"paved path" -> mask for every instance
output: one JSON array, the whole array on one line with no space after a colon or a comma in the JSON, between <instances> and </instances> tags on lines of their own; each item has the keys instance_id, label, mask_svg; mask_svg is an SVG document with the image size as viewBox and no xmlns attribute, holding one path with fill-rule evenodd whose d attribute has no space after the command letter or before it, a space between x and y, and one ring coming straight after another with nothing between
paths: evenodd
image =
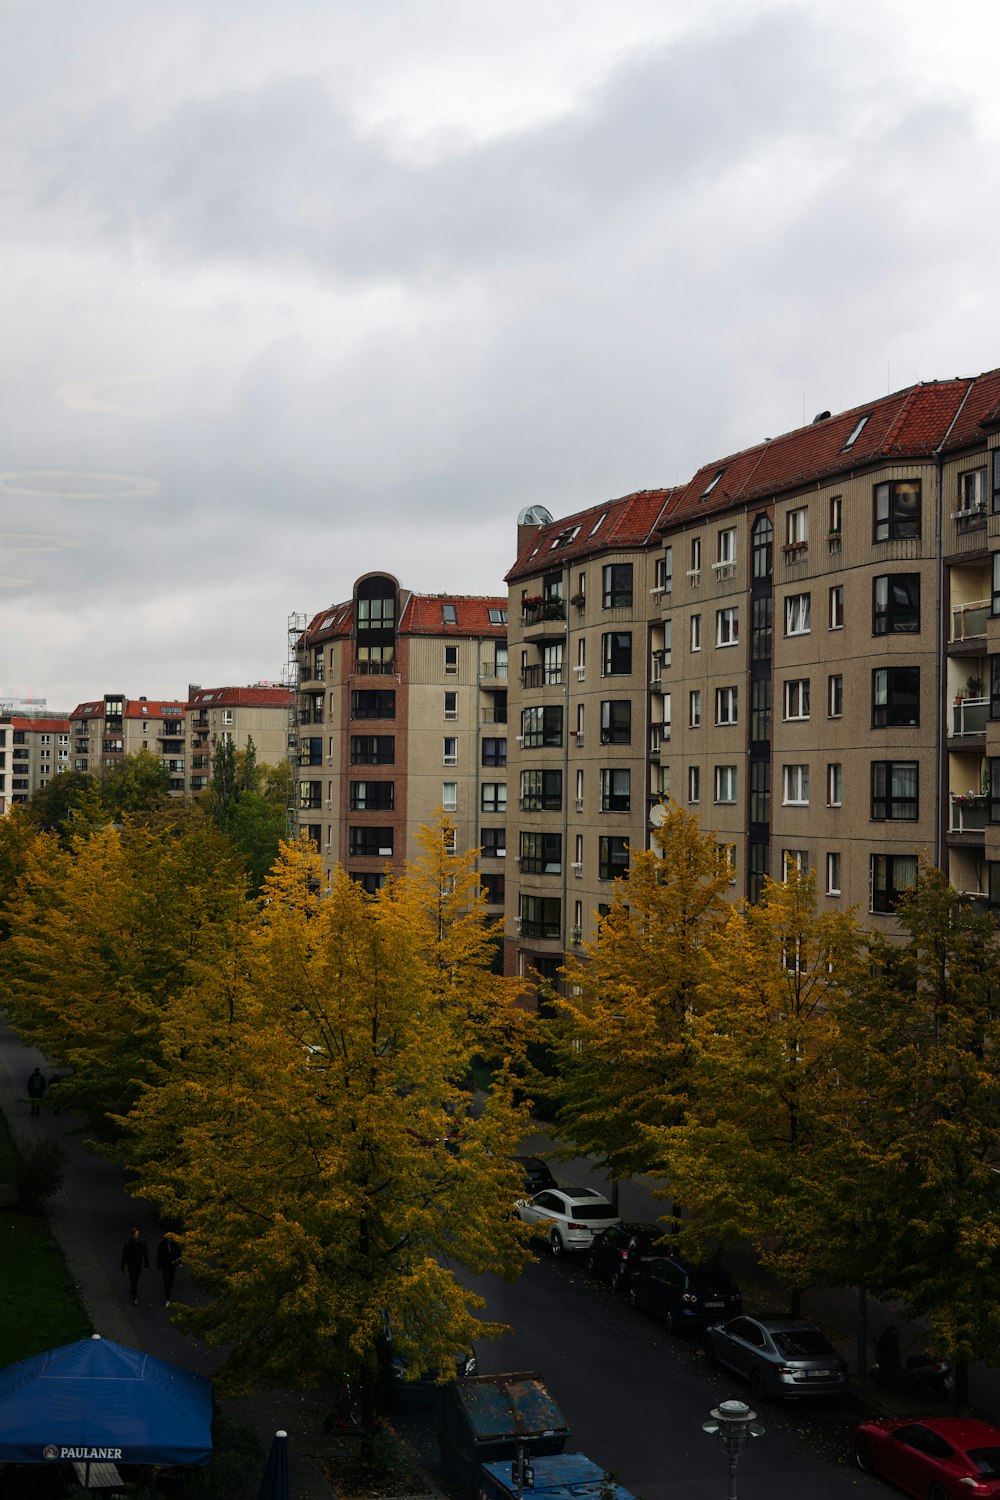
<instances>
[{"instance_id":1,"label":"paved path","mask_svg":"<svg viewBox=\"0 0 1000 1500\"><path fill-rule=\"evenodd\" d=\"M63 1190L50 1201L48 1216L51 1230L59 1243L95 1333L210 1377L223 1354L181 1333L170 1321L170 1312L164 1307L160 1274L153 1269L141 1275L139 1306L130 1305L127 1275L119 1270L123 1243L132 1225L140 1227L153 1259L161 1231L149 1210L130 1196L121 1168L89 1151L84 1144L84 1121L78 1116L45 1112L37 1119L30 1116L25 1082L36 1064L49 1071L42 1055L23 1046L0 1018L0 1107L13 1137L41 1135L59 1139L69 1158ZM265 1454L275 1430L288 1431L294 1500L331 1500L332 1490L310 1458L327 1447L322 1429L323 1399L313 1393L288 1392L221 1402L223 1412L258 1431ZM180 1267L174 1297L190 1302L199 1300L197 1291Z\"/></svg>"}]
</instances>

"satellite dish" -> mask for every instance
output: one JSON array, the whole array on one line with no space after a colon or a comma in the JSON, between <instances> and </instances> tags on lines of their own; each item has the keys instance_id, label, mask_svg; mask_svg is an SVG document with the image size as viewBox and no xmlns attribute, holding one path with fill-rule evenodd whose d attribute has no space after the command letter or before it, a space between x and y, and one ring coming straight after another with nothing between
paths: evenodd
<instances>
[{"instance_id":1,"label":"satellite dish","mask_svg":"<svg viewBox=\"0 0 1000 1500\"><path fill-rule=\"evenodd\" d=\"M545 526L553 523L553 517L545 506L537 504L524 507L518 515L517 525L532 525Z\"/></svg>"},{"instance_id":2,"label":"satellite dish","mask_svg":"<svg viewBox=\"0 0 1000 1500\"><path fill-rule=\"evenodd\" d=\"M649 819L649 825L655 828L662 826L666 817L666 808L661 804L657 804L650 810Z\"/></svg>"}]
</instances>

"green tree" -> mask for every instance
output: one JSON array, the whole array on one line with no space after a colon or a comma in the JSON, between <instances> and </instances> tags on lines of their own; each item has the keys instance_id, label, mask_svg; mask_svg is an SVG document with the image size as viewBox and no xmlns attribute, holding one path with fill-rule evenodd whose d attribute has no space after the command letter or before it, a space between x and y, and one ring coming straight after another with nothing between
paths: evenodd
<instances>
[{"instance_id":1,"label":"green tree","mask_svg":"<svg viewBox=\"0 0 1000 1500\"><path fill-rule=\"evenodd\" d=\"M703 950L698 1008L691 1021L693 1088L684 1121L672 1130L656 1126L649 1134L659 1151L661 1165L689 1214L678 1227L690 1246L700 1249L708 1243L746 1241L796 1289L828 1278L831 1270L826 1218L834 1186L842 1180L836 1147L842 1146L841 1133L828 1124L837 1111L836 1045L840 1038L839 1011L860 973L863 950L856 923L850 914L816 914L813 875L793 870L785 884L768 882L761 902L736 906Z\"/></svg>"},{"instance_id":2,"label":"green tree","mask_svg":"<svg viewBox=\"0 0 1000 1500\"><path fill-rule=\"evenodd\" d=\"M257 764L255 743L249 737L245 750L237 751L231 741L219 741L213 751L212 778L205 800L209 815L232 840L244 861L253 893L260 893L265 877L277 860L280 841L287 835L288 809L286 780L273 768Z\"/></svg>"},{"instance_id":3,"label":"green tree","mask_svg":"<svg viewBox=\"0 0 1000 1500\"><path fill-rule=\"evenodd\" d=\"M690 1018L698 1002L706 944L727 918L730 871L727 858L714 835L701 832L697 819L671 803L654 837L656 850L633 853L627 881L616 881L608 914L600 922L596 942L583 944L581 959L571 958L564 972L574 991L572 998L554 1000L555 1016L546 1028L556 1061L555 1080L544 1080L550 1097L555 1096L558 1131L579 1150L595 1154L617 1180L649 1169L656 1153L641 1126L656 1123L668 1129L684 1118L690 1086Z\"/></svg>"},{"instance_id":4,"label":"green tree","mask_svg":"<svg viewBox=\"0 0 1000 1500\"><path fill-rule=\"evenodd\" d=\"M126 817L136 817L160 810L169 800L170 773L159 757L146 749L124 757L122 761L102 772L99 785L101 802L112 821L120 821Z\"/></svg>"},{"instance_id":5,"label":"green tree","mask_svg":"<svg viewBox=\"0 0 1000 1500\"><path fill-rule=\"evenodd\" d=\"M185 1220L185 1259L214 1299L182 1314L184 1326L231 1347L221 1373L224 1385L237 1389L277 1380L307 1387L348 1369L372 1391L383 1313L388 1313L413 1371L451 1373L455 1351L485 1332L474 1311L482 1302L458 1280L451 1266L515 1274L524 1260L523 1238L509 1211L520 1181L510 1158L525 1123L501 1074L480 1115L470 1111L464 1082L481 1036L502 1036L512 989L480 966L482 911L471 861L435 847L406 877L371 897L341 872L323 889L319 860L310 845L285 845L247 935L172 1005L162 1069L129 1120L128 1158L139 1171L142 1192Z\"/></svg>"},{"instance_id":6,"label":"green tree","mask_svg":"<svg viewBox=\"0 0 1000 1500\"><path fill-rule=\"evenodd\" d=\"M51 778L46 786L35 791L24 806L25 815L36 827L48 832L55 832L64 837L70 837L104 819L96 778L84 772L66 771Z\"/></svg>"}]
</instances>

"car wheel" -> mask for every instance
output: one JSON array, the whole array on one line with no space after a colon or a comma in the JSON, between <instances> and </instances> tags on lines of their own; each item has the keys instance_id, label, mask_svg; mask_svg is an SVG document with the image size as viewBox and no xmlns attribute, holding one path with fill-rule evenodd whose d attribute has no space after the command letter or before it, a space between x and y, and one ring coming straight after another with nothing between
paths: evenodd
<instances>
[{"instance_id":1,"label":"car wheel","mask_svg":"<svg viewBox=\"0 0 1000 1500\"><path fill-rule=\"evenodd\" d=\"M928 1500L948 1500L947 1494L944 1488L939 1484L934 1484L929 1492Z\"/></svg>"},{"instance_id":2,"label":"car wheel","mask_svg":"<svg viewBox=\"0 0 1000 1500\"><path fill-rule=\"evenodd\" d=\"M622 1290L624 1280L623 1275L620 1269L616 1269L612 1273L610 1280L611 1289L615 1292Z\"/></svg>"},{"instance_id":3,"label":"car wheel","mask_svg":"<svg viewBox=\"0 0 1000 1500\"><path fill-rule=\"evenodd\" d=\"M562 1257L565 1251L564 1243L558 1230L553 1230L551 1234L550 1241L551 1250L554 1257Z\"/></svg>"},{"instance_id":4,"label":"car wheel","mask_svg":"<svg viewBox=\"0 0 1000 1500\"><path fill-rule=\"evenodd\" d=\"M867 1473L874 1473L874 1466L873 1451L871 1441L865 1434L859 1434L855 1439L853 1452L855 1461L858 1468Z\"/></svg>"},{"instance_id":5,"label":"car wheel","mask_svg":"<svg viewBox=\"0 0 1000 1500\"><path fill-rule=\"evenodd\" d=\"M754 1368L751 1373L750 1378L750 1387L751 1393L754 1399L759 1402L766 1399L766 1392L763 1377L761 1372L758 1368Z\"/></svg>"},{"instance_id":6,"label":"car wheel","mask_svg":"<svg viewBox=\"0 0 1000 1500\"><path fill-rule=\"evenodd\" d=\"M588 1273L592 1275L597 1275L597 1271L595 1259L593 1253L589 1253L585 1262L585 1268Z\"/></svg>"}]
</instances>

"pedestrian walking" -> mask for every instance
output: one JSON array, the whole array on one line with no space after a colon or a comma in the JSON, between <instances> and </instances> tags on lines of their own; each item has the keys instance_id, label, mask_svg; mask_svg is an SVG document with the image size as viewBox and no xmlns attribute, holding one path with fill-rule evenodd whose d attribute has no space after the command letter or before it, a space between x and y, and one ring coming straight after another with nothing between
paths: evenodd
<instances>
[{"instance_id":1,"label":"pedestrian walking","mask_svg":"<svg viewBox=\"0 0 1000 1500\"><path fill-rule=\"evenodd\" d=\"M133 1305L138 1305L138 1284L142 1269L149 1267L149 1260L147 1244L138 1227L133 1227L123 1247L121 1263L121 1269L128 1272L130 1283L130 1294Z\"/></svg>"},{"instance_id":2,"label":"pedestrian walking","mask_svg":"<svg viewBox=\"0 0 1000 1500\"><path fill-rule=\"evenodd\" d=\"M156 1255L156 1266L162 1273L164 1297L164 1306L171 1306L172 1291L177 1267L181 1257L181 1247L173 1235L164 1235L158 1245Z\"/></svg>"},{"instance_id":3,"label":"pedestrian walking","mask_svg":"<svg viewBox=\"0 0 1000 1500\"><path fill-rule=\"evenodd\" d=\"M32 1117L40 1117L41 1109L41 1103L47 1088L47 1082L39 1067L36 1066L33 1072L29 1077L27 1083L27 1093L30 1100L30 1112Z\"/></svg>"}]
</instances>

